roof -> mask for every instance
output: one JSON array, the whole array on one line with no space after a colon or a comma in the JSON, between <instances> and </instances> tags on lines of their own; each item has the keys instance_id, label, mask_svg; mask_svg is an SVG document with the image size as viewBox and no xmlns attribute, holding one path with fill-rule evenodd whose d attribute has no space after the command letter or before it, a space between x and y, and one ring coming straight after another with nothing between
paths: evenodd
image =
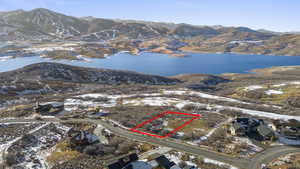
<instances>
[{"instance_id":1,"label":"roof","mask_svg":"<svg viewBox=\"0 0 300 169\"><path fill-rule=\"evenodd\" d=\"M86 139L88 142L89 143L91 144L99 141L99 140L98 136L95 135L91 133L84 131L79 131L79 133L78 131L74 137L75 140L78 141L82 141Z\"/></svg>"},{"instance_id":2,"label":"roof","mask_svg":"<svg viewBox=\"0 0 300 169\"><path fill-rule=\"evenodd\" d=\"M113 163L115 164L111 164L107 167L110 169L120 169L122 166L118 163Z\"/></svg>"},{"instance_id":3,"label":"roof","mask_svg":"<svg viewBox=\"0 0 300 169\"><path fill-rule=\"evenodd\" d=\"M175 165L170 168L171 169L181 169L179 166Z\"/></svg>"},{"instance_id":4,"label":"roof","mask_svg":"<svg viewBox=\"0 0 300 169\"><path fill-rule=\"evenodd\" d=\"M152 160L147 163L149 164L154 168L159 166L160 165L156 162L158 161Z\"/></svg>"},{"instance_id":5,"label":"roof","mask_svg":"<svg viewBox=\"0 0 300 169\"><path fill-rule=\"evenodd\" d=\"M64 106L64 103L62 102L46 102L44 103L39 103L39 105L43 106L48 105L52 105L54 107L59 107Z\"/></svg>"},{"instance_id":6,"label":"roof","mask_svg":"<svg viewBox=\"0 0 300 169\"><path fill-rule=\"evenodd\" d=\"M244 128L240 123L236 122L235 121L232 125L232 126L235 130L244 129Z\"/></svg>"},{"instance_id":7,"label":"roof","mask_svg":"<svg viewBox=\"0 0 300 169\"><path fill-rule=\"evenodd\" d=\"M121 169L128 165L129 164L134 162L138 160L138 157L136 153L132 153L134 154L130 154L129 156L124 157L120 159L116 162L112 164L111 164L107 167L110 169Z\"/></svg>"},{"instance_id":8,"label":"roof","mask_svg":"<svg viewBox=\"0 0 300 169\"><path fill-rule=\"evenodd\" d=\"M258 133L263 136L270 136L274 134L274 131L273 133L272 128L271 130L268 126L264 125L259 125L257 128Z\"/></svg>"},{"instance_id":9,"label":"roof","mask_svg":"<svg viewBox=\"0 0 300 169\"><path fill-rule=\"evenodd\" d=\"M293 119L291 119L289 120L287 125L291 126L292 127L300 128L300 121Z\"/></svg>"},{"instance_id":10,"label":"roof","mask_svg":"<svg viewBox=\"0 0 300 169\"><path fill-rule=\"evenodd\" d=\"M149 164L145 162L141 161L136 161L134 162L133 162L124 167L124 169L152 169L152 166Z\"/></svg>"},{"instance_id":11,"label":"roof","mask_svg":"<svg viewBox=\"0 0 300 169\"><path fill-rule=\"evenodd\" d=\"M248 124L249 122L249 118L238 118L235 120L239 123L241 123Z\"/></svg>"},{"instance_id":12,"label":"roof","mask_svg":"<svg viewBox=\"0 0 300 169\"><path fill-rule=\"evenodd\" d=\"M163 155L155 159L158 163L159 165L160 163L160 165L165 167L170 165L171 161L168 159Z\"/></svg>"}]
</instances>

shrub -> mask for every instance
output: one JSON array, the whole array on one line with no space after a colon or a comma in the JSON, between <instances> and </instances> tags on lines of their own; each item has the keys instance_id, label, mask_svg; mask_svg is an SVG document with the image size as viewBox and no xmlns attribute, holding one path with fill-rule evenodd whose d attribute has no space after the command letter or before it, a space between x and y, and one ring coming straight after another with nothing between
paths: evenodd
<instances>
[{"instance_id":1,"label":"shrub","mask_svg":"<svg viewBox=\"0 0 300 169\"><path fill-rule=\"evenodd\" d=\"M5 156L5 160L7 165L10 166L11 166L15 165L19 163L18 159L18 155L14 153L7 153Z\"/></svg>"}]
</instances>

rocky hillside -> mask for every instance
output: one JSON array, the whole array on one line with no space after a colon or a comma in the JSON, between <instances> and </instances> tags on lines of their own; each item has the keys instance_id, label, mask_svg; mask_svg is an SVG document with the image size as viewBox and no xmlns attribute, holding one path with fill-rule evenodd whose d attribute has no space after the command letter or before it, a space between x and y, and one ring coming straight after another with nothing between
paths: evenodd
<instances>
[{"instance_id":1,"label":"rocky hillside","mask_svg":"<svg viewBox=\"0 0 300 169\"><path fill-rule=\"evenodd\" d=\"M49 42L63 42L67 41L96 42L105 42L108 48L112 48L117 51L120 50L135 50L133 51L147 50L151 52L172 53L179 51L188 51L217 53L234 53L280 55L300 55L299 47L300 45L300 35L296 33L279 33L263 30L254 30L244 27L201 26L197 26L185 24L179 24L152 22L128 20L116 20L87 17L79 18L65 15L45 9L40 8L29 11L20 10L7 12L0 12L0 41L10 41ZM110 54L113 52L103 52L102 53Z\"/></svg>"},{"instance_id":2,"label":"rocky hillside","mask_svg":"<svg viewBox=\"0 0 300 169\"><path fill-rule=\"evenodd\" d=\"M135 23L127 23L117 22L112 20L93 18L85 19L87 18L79 18L68 16L45 9L40 8L29 11L17 10L18 11L4 12L0 13L1 39L4 40L25 40L29 39L34 40L43 40L66 39L77 39L90 41L97 40L97 41L111 39L121 36L133 39L138 38L148 38L157 36L161 33L166 33L167 29L163 28L160 29L155 27L151 27L145 24Z\"/></svg>"},{"instance_id":3,"label":"rocky hillside","mask_svg":"<svg viewBox=\"0 0 300 169\"><path fill-rule=\"evenodd\" d=\"M170 85L175 84L180 82L179 80L166 78L165 77L148 75L129 71L122 71L106 69L98 69L79 67L62 64L54 63L39 63L37 64L33 64L17 70L8 72L0 73L0 78L6 81L15 81L19 79L31 81L35 81L39 80L44 81L60 81L80 83L88 83L111 84L138 84L161 85Z\"/></svg>"}]
</instances>

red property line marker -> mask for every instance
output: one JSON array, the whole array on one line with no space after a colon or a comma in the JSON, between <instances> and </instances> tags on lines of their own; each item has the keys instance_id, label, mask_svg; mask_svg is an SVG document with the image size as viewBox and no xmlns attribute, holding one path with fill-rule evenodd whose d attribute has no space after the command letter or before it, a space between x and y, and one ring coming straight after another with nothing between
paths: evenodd
<instances>
[{"instance_id":1,"label":"red property line marker","mask_svg":"<svg viewBox=\"0 0 300 169\"><path fill-rule=\"evenodd\" d=\"M159 115L152 118L132 128L129 130L140 134L156 137L159 138L164 138L169 136L182 128L186 125L193 121L193 120L197 119L202 115L198 114L191 114L187 113L175 112L167 111L167 112L159 114ZM136 129L141 127L142 126L163 116L167 114L177 114L182 115L193 116L193 118L186 122L182 125L178 127L172 131L168 133L167 134L162 136L148 133L136 130Z\"/></svg>"},{"instance_id":2,"label":"red property line marker","mask_svg":"<svg viewBox=\"0 0 300 169\"><path fill-rule=\"evenodd\" d=\"M150 122L155 120L156 119L157 119L162 116L166 114L168 114L168 112L164 112L166 113L158 114L160 115L156 116L155 117L144 122L131 129L132 130L136 129Z\"/></svg>"}]
</instances>

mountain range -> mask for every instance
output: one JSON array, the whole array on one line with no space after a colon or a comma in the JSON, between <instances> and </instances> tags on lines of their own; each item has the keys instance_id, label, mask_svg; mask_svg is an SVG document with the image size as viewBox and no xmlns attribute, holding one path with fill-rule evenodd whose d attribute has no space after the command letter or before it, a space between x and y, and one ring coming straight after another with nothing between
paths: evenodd
<instances>
[{"instance_id":1,"label":"mountain range","mask_svg":"<svg viewBox=\"0 0 300 169\"><path fill-rule=\"evenodd\" d=\"M91 17L83 17L79 18L62 14L47 9L40 8L29 11L20 10L5 12L0 12L0 41L5 42L9 41L44 42L63 42L68 41L93 42L100 42L115 45L109 45L115 47L117 42L131 49L135 49L139 50L144 49L155 52L167 53L171 53L175 51L188 51L214 53L234 53L255 54L278 55L300 55L300 35L297 33L279 33L263 30L255 30L244 27L203 26L198 26L186 24L180 24L125 20L104 19Z\"/></svg>"}]
</instances>

